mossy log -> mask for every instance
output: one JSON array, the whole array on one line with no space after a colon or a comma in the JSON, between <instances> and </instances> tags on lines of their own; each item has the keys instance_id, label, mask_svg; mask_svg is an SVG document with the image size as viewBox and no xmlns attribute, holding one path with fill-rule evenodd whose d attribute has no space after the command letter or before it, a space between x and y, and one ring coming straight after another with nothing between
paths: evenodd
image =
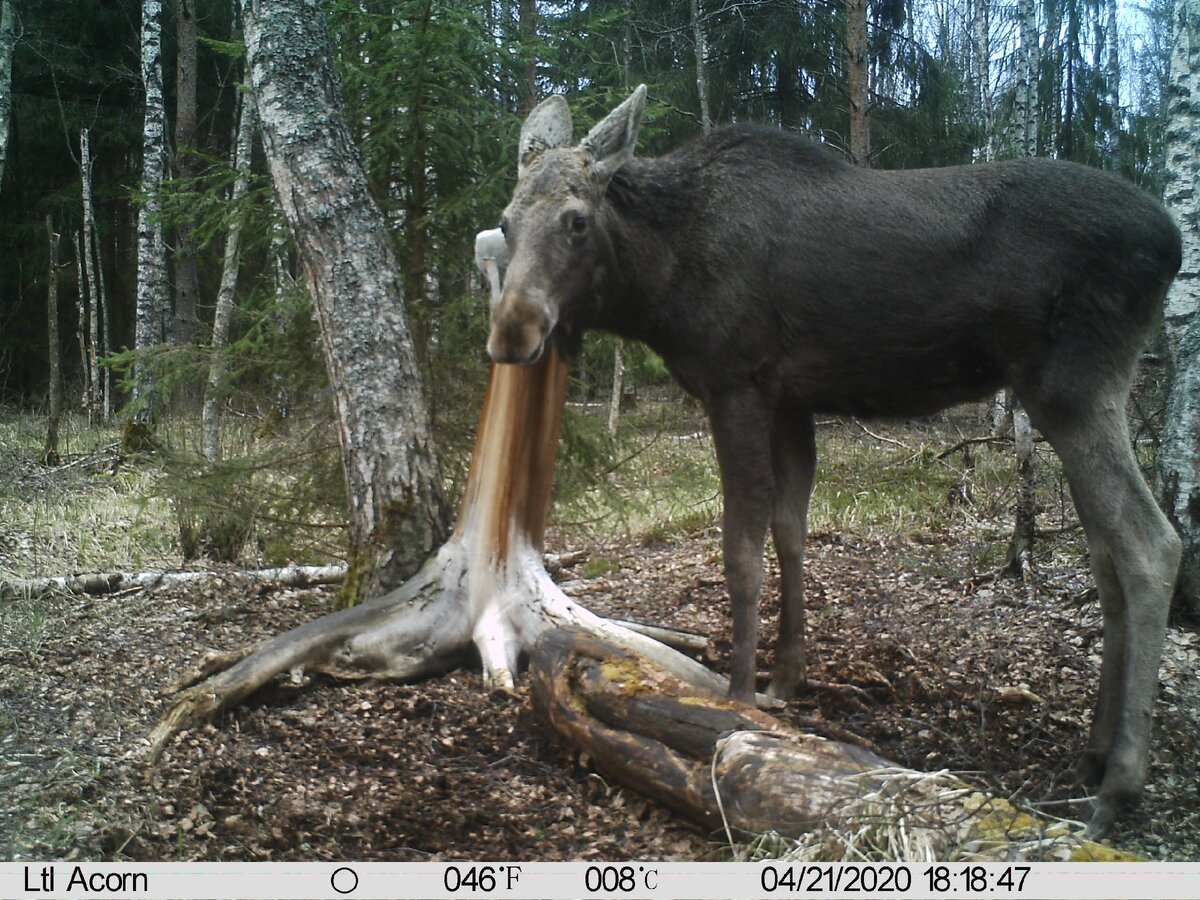
<instances>
[{"instance_id":1,"label":"mossy log","mask_svg":"<svg viewBox=\"0 0 1200 900\"><path fill-rule=\"evenodd\" d=\"M929 859L1131 859L1080 837L1084 824L1042 819L1018 809L1009 801L988 796L949 773L925 773L899 766L860 746L802 732L763 711L728 697L710 694L667 673L647 659L588 633L552 629L541 636L531 656L532 696L537 713L604 774L714 831L723 831L736 841L772 832L789 839L813 833L861 835L866 829L903 834L906 849L887 858L914 855Z\"/></svg>"}]
</instances>

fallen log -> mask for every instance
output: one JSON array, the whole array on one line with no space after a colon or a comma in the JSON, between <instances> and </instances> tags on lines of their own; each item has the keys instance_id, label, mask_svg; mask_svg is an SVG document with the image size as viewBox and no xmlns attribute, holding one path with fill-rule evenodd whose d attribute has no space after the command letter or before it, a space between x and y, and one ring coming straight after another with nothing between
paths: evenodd
<instances>
[{"instance_id":1,"label":"fallen log","mask_svg":"<svg viewBox=\"0 0 1200 900\"><path fill-rule=\"evenodd\" d=\"M72 594L106 595L136 588L146 589L209 582L244 584L270 583L283 587L302 587L339 583L347 568L343 565L312 566L290 565L289 566L258 569L221 571L217 570L126 572L75 574L39 578L0 580L0 599L34 597L53 592Z\"/></svg>"},{"instance_id":2,"label":"fallen log","mask_svg":"<svg viewBox=\"0 0 1200 900\"><path fill-rule=\"evenodd\" d=\"M532 696L536 712L573 746L581 749L600 772L714 831L724 831L732 843L752 841L765 834L778 835L786 844L816 848L816 858L959 860L1065 859L1106 860L1133 858L1082 838L1084 825L1032 815L1004 799L990 796L947 772L926 773L902 767L862 747L799 731L749 704L705 692L672 676L647 659L585 633L556 630L543 633L531 656ZM797 845L797 839L815 836L817 840Z\"/></svg>"}]
</instances>

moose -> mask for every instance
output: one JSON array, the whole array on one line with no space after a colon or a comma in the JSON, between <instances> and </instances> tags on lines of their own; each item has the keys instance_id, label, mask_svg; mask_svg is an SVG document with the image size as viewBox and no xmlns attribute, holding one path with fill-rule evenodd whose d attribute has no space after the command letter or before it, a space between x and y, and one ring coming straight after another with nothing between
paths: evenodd
<instances>
[{"instance_id":1,"label":"moose","mask_svg":"<svg viewBox=\"0 0 1200 900\"><path fill-rule=\"evenodd\" d=\"M805 618L802 566L816 453L814 413L901 417L927 414L1010 387L1060 457L1085 531L1103 618L1103 659L1090 735L1075 772L1096 790L1090 832L1100 835L1143 795L1158 668L1182 545L1139 473L1124 410L1135 366L1161 315L1163 298L1181 263L1180 233L1161 205L1117 177L1078 164L1037 158L938 169L883 171L855 167L814 141L776 128L740 125L715 130L658 159L633 155L647 95L644 84L573 145L571 112L563 96L551 96L532 110L520 130L517 185L500 221L509 257L503 290L490 312L489 354L496 363L534 363L552 339L569 356L592 327L642 341L659 354L682 387L700 400L710 420L724 496L723 551L733 619L730 694L749 699L755 690L758 603L766 532L771 528L781 571L781 619L769 694L784 700L806 685Z\"/></svg>"}]
</instances>

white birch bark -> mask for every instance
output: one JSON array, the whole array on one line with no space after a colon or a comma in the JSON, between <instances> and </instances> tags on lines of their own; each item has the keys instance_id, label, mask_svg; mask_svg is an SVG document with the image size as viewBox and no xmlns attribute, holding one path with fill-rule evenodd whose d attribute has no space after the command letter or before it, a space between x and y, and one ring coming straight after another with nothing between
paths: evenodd
<instances>
[{"instance_id":1,"label":"white birch bark","mask_svg":"<svg viewBox=\"0 0 1200 900\"><path fill-rule=\"evenodd\" d=\"M0 0L0 182L2 182L5 169L9 139L12 102L11 88L12 58L17 37L15 16L11 0Z\"/></svg>"},{"instance_id":2,"label":"white birch bark","mask_svg":"<svg viewBox=\"0 0 1200 900\"><path fill-rule=\"evenodd\" d=\"M166 323L170 307L165 243L162 231L160 190L163 178L165 154L165 117L161 49L162 0L142 0L141 61L145 98L143 141L143 169L141 187L143 202L138 214L138 266L136 304L135 348L141 353L166 339ZM142 355L135 364L134 402L138 404L137 421L146 422L151 420L153 380L151 369Z\"/></svg>"},{"instance_id":3,"label":"white birch bark","mask_svg":"<svg viewBox=\"0 0 1200 900\"><path fill-rule=\"evenodd\" d=\"M1200 301L1200 238L1196 235L1200 229L1200 0L1176 0L1174 7L1174 36L1167 92L1168 117L1166 163L1167 181L1164 199L1183 234L1183 263L1179 274L1166 299L1165 318L1168 342L1171 355L1179 367L1187 365L1187 358L1176 351L1177 347Z\"/></svg>"},{"instance_id":4,"label":"white birch bark","mask_svg":"<svg viewBox=\"0 0 1200 900\"><path fill-rule=\"evenodd\" d=\"M43 464L56 465L59 461L58 444L62 402L62 390L58 304L58 250L60 235L54 229L51 217L47 214L45 222L48 240L49 259L48 276L47 315L49 378L49 410L46 439L42 456Z\"/></svg>"},{"instance_id":5,"label":"white birch bark","mask_svg":"<svg viewBox=\"0 0 1200 900\"><path fill-rule=\"evenodd\" d=\"M1183 266L1167 297L1166 324L1174 371L1165 427L1159 454L1159 492L1162 503L1182 539L1184 547L1177 594L1194 614L1200 614L1200 318L1195 313L1200 296L1200 0L1176 0L1174 12L1175 31L1168 94L1167 204L1180 227L1183 240Z\"/></svg>"},{"instance_id":6,"label":"white birch bark","mask_svg":"<svg viewBox=\"0 0 1200 900\"><path fill-rule=\"evenodd\" d=\"M690 12L693 34L696 65L696 82L699 101L702 129L705 134L713 129L709 85L707 73L708 55L707 37L701 16L700 0L690 0Z\"/></svg>"},{"instance_id":7,"label":"white birch bark","mask_svg":"<svg viewBox=\"0 0 1200 900\"><path fill-rule=\"evenodd\" d=\"M983 155L984 161L990 162L996 159L994 112L991 83L991 48L989 0L973 0L972 12L973 18L973 38L979 107L983 118L984 132Z\"/></svg>"},{"instance_id":8,"label":"white birch bark","mask_svg":"<svg viewBox=\"0 0 1200 900\"><path fill-rule=\"evenodd\" d=\"M1019 0L1019 26L1020 38L1016 62L1016 80L1012 123L1010 129L1010 141L1015 156L1036 156L1036 81L1038 40L1037 17L1037 7L1033 0Z\"/></svg>"},{"instance_id":9,"label":"white birch bark","mask_svg":"<svg viewBox=\"0 0 1200 900\"><path fill-rule=\"evenodd\" d=\"M1105 10L1106 20L1106 56L1105 75L1108 89L1111 118L1106 133L1106 155L1108 159L1108 167L1115 170L1119 165L1121 117L1120 91L1119 21L1117 0L1106 0Z\"/></svg>"},{"instance_id":10,"label":"white birch bark","mask_svg":"<svg viewBox=\"0 0 1200 900\"><path fill-rule=\"evenodd\" d=\"M347 602L365 599L401 584L446 537L449 519L415 351L401 301L399 272L383 216L369 193L360 157L347 129L331 64L320 0L243 0L247 58L266 155L280 206L295 238L314 301L335 404L351 522L351 564L343 594Z\"/></svg>"},{"instance_id":11,"label":"white birch bark","mask_svg":"<svg viewBox=\"0 0 1200 900\"><path fill-rule=\"evenodd\" d=\"M75 255L78 288L77 295L77 339L80 349L82 386L81 395L81 409L91 417L90 399L92 395L86 333L87 329L87 311L89 300L86 283L84 257L79 233L73 233L72 242Z\"/></svg>"},{"instance_id":12,"label":"white birch bark","mask_svg":"<svg viewBox=\"0 0 1200 900\"><path fill-rule=\"evenodd\" d=\"M88 407L91 424L95 424L103 410L102 388L99 368L100 342L100 306L98 302L99 254L95 239L94 212L92 193L92 162L89 131L85 127L80 134L80 160L83 226L83 265L88 287L88 293L92 300L88 313L88 376L89 394Z\"/></svg>"},{"instance_id":13,"label":"white birch bark","mask_svg":"<svg viewBox=\"0 0 1200 900\"><path fill-rule=\"evenodd\" d=\"M201 438L202 453L209 462L217 462L220 458L218 410L218 396L225 371L223 350L227 343L229 327L234 307L234 296L240 260L241 217L236 212L248 188L254 125L254 101L250 94L239 94L241 107L237 123L233 165L236 173L230 201L236 213L230 224L224 249L222 275L218 291L210 349L209 371L202 409Z\"/></svg>"},{"instance_id":14,"label":"white birch bark","mask_svg":"<svg viewBox=\"0 0 1200 900\"><path fill-rule=\"evenodd\" d=\"M1036 465L1031 425L1027 412L1015 401L1012 405L1012 422L1017 462L1018 495L1014 513L1014 527L1008 552L1008 572L1022 577L1031 586L1036 520L1035 491ZM1018 62L1018 75L1012 127L1013 151L1016 156L1035 156L1037 152L1038 99L1036 81L1038 66L1039 44L1037 25L1037 8L1033 0L1021 0L1020 44ZM1000 405L997 397L993 407Z\"/></svg>"},{"instance_id":15,"label":"white birch bark","mask_svg":"<svg viewBox=\"0 0 1200 900\"><path fill-rule=\"evenodd\" d=\"M1159 454L1159 485L1161 498L1168 515L1183 541L1183 551L1176 593L1192 614L1200 614L1200 317L1193 316L1179 344L1177 365L1169 401L1165 427Z\"/></svg>"},{"instance_id":16,"label":"white birch bark","mask_svg":"<svg viewBox=\"0 0 1200 900\"><path fill-rule=\"evenodd\" d=\"M612 386L608 418L608 433L615 435L619 426L620 410L623 388L623 380L624 368L621 342L618 338L615 343Z\"/></svg>"}]
</instances>

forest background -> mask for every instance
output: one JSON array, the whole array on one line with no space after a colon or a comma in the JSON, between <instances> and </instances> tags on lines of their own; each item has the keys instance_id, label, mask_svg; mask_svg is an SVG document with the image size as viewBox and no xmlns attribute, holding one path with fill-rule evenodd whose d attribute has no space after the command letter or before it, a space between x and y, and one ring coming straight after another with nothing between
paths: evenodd
<instances>
[{"instance_id":1,"label":"forest background","mask_svg":"<svg viewBox=\"0 0 1200 900\"><path fill-rule=\"evenodd\" d=\"M7 578L211 564L325 563L346 558L347 500L328 381L308 294L246 106L238 4L220 0L174 0L162 12L161 141L167 165L160 181L147 179L148 81L141 68L147 0L4 2L2 35L12 57L0 206L0 405L3 409L5 532L0 532L0 576ZM517 129L533 99L563 91L580 122L592 122L644 81L651 93L639 152L661 153L718 124L752 120L807 134L860 164L889 169L954 164L1036 154L1110 168L1160 197L1166 186L1173 5L1162 0L1140 5L1074 0L863 2L487 2L329 2L324 5L345 112L374 196L387 220L450 494L462 486L486 376L486 294L471 257L474 234L494 224L512 189ZM644 348L593 335L574 367L551 526L563 541L656 540L708 530L719 518L719 489L699 410L680 397L659 361ZM990 527L974 537L972 563L989 571L1004 562L1007 522L1017 499L1008 447L951 471L940 451L1002 431L980 407L882 438L859 423L831 423L813 532L906 535L946 526L956 496ZM1162 348L1151 358L1132 414L1148 471L1164 423ZM1042 478L1040 507L1068 537L1074 528L1062 481L1051 468ZM884 489L863 490L863 442L899 449ZM139 279L139 232L162 232L163 279ZM602 579L621 571L620 551L594 553L585 576ZM8 614L5 625L36 635L44 626Z\"/></svg>"}]
</instances>

